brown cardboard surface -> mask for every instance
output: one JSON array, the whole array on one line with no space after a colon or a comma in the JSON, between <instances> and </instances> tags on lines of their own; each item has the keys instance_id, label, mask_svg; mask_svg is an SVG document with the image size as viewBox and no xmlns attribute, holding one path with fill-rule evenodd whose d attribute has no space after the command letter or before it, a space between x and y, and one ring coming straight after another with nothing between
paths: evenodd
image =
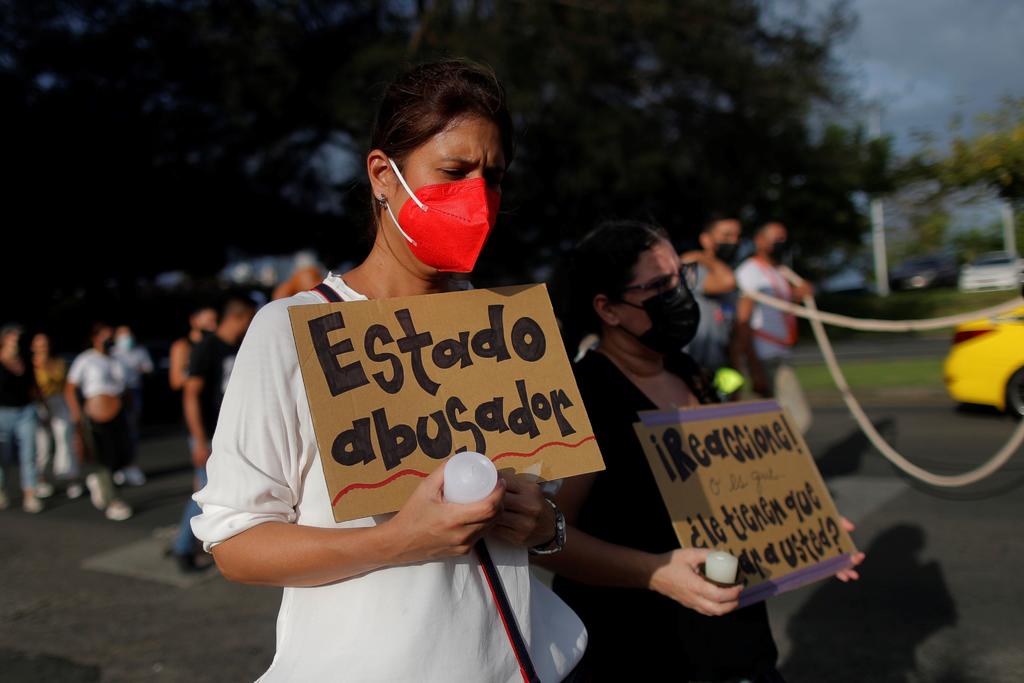
<instances>
[{"instance_id":1,"label":"brown cardboard surface","mask_svg":"<svg viewBox=\"0 0 1024 683\"><path fill-rule=\"evenodd\" d=\"M335 519L341 521L397 510L425 476L458 450L476 450L490 457L499 469L509 468L547 480L602 470L604 465L564 349L544 284L387 299L293 306L289 310L297 352Z\"/></svg>"},{"instance_id":2,"label":"brown cardboard surface","mask_svg":"<svg viewBox=\"0 0 1024 683\"><path fill-rule=\"evenodd\" d=\"M763 597L773 592L781 592L828 574L814 569L846 566L843 557L857 551L850 536L841 527L839 515L801 434L791 427L792 421L774 400L720 405L677 411L647 411L640 413L641 421L634 425L671 518L681 546L725 550L740 558L740 579ZM777 589L766 586L757 591L756 586L771 582Z\"/></svg>"}]
</instances>

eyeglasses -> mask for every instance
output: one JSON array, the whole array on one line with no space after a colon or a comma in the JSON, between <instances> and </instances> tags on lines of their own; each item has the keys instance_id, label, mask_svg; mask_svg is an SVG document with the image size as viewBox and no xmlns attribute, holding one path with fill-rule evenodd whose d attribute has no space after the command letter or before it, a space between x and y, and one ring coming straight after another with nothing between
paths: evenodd
<instances>
[{"instance_id":1,"label":"eyeglasses","mask_svg":"<svg viewBox=\"0 0 1024 683\"><path fill-rule=\"evenodd\" d=\"M652 292L659 294L674 289L683 281L689 289L693 289L696 283L697 273L697 266L696 262L682 264L678 272L659 277L644 284L630 285L623 288L623 293L630 291Z\"/></svg>"}]
</instances>

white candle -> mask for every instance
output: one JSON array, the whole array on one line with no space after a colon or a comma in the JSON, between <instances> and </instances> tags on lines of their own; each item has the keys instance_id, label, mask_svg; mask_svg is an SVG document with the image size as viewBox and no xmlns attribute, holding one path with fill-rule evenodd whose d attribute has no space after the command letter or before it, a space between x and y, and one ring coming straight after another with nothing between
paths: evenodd
<instances>
[{"instance_id":1,"label":"white candle","mask_svg":"<svg viewBox=\"0 0 1024 683\"><path fill-rule=\"evenodd\" d=\"M738 562L737 558L729 553L720 551L710 552L705 561L705 576L714 581L725 584L732 584L736 582Z\"/></svg>"},{"instance_id":2,"label":"white candle","mask_svg":"<svg viewBox=\"0 0 1024 683\"><path fill-rule=\"evenodd\" d=\"M493 463L485 456L477 452L466 451L454 454L444 465L444 498L449 502L463 504L476 502L483 499L493 491L497 483L497 471Z\"/></svg>"}]
</instances>

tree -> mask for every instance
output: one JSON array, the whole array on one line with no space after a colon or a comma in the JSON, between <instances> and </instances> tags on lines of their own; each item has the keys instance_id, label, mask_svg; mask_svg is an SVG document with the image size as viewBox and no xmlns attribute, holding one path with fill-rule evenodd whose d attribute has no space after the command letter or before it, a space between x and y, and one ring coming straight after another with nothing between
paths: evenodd
<instances>
[{"instance_id":1,"label":"tree","mask_svg":"<svg viewBox=\"0 0 1024 683\"><path fill-rule=\"evenodd\" d=\"M788 222L794 239L809 255L859 241L866 223L853 199L885 155L884 145L868 143L861 131L817 125L844 97L831 46L851 25L842 3L788 20L768 12L759 0L648 0L553 0L533 2L238 0L233 2L97 0L14 0L0 16L0 92L7 107L2 176L14 218L9 225L39 244L60 229L62 249L51 252L49 266L77 284L98 287L113 275L122 283L172 267L212 273L220 267L226 245L277 252L313 245L330 265L362 257L370 202L362 167L373 110L382 85L404 64L442 55L462 55L491 63L506 85L519 130L519 150L505 189L502 219L482 262L480 284L530 280L574 239L605 217L647 218L662 223L680 240L693 235L706 213L716 210L739 212L751 223L777 218ZM126 253L95 250L97 241L134 247ZM7 287L25 276L15 269L3 272ZM94 249L87 265L79 256Z\"/></svg>"},{"instance_id":2,"label":"tree","mask_svg":"<svg viewBox=\"0 0 1024 683\"><path fill-rule=\"evenodd\" d=\"M996 112L978 116L979 133L968 137L959 135L953 140L948 154L941 156L926 152L925 159L930 162L933 175L949 187L964 188L983 188L992 191L1018 208L1024 207L1024 97L1005 99L1001 107Z\"/></svg>"}]
</instances>

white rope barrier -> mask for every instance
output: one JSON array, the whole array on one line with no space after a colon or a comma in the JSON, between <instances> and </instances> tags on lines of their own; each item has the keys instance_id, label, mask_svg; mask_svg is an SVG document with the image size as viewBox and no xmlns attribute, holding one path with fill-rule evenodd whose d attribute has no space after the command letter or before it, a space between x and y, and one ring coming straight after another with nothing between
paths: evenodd
<instances>
[{"instance_id":1,"label":"white rope barrier","mask_svg":"<svg viewBox=\"0 0 1024 683\"><path fill-rule=\"evenodd\" d=\"M922 321L901 321L861 320L819 311L812 296L805 297L803 307L757 292L742 290L742 294L758 302L808 319L831 375L845 403L861 429L875 448L895 466L907 474L927 484L938 487L964 487L978 482L994 473L1004 465L1024 442L1024 420L1023 418L1002 448L983 464L967 472L955 475L941 475L930 472L912 463L893 448L876 429L853 394L838 363L823 323L871 331L901 331L935 329L1004 313L1024 304L1024 299L1020 298L1002 305L976 312ZM795 285L800 285L803 279L784 266L782 274Z\"/></svg>"},{"instance_id":2,"label":"white rope barrier","mask_svg":"<svg viewBox=\"0 0 1024 683\"><path fill-rule=\"evenodd\" d=\"M857 330L877 332L898 332L925 331L952 327L969 321L999 316L1010 312L1024 305L1024 297L1018 297L1005 303L972 312L923 320L899 320L861 319L843 315L820 311L816 307L802 306L754 290L741 290L742 294L758 303L763 304L811 321L817 320L834 326Z\"/></svg>"}]
</instances>

